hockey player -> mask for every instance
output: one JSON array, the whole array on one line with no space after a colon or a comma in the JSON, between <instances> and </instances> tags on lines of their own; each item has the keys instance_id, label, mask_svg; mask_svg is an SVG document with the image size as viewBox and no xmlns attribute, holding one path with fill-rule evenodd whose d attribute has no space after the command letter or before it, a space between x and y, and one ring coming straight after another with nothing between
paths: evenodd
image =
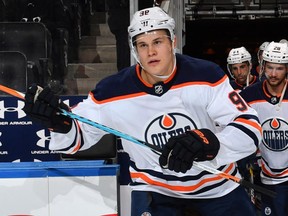
<instances>
[{"instance_id":1,"label":"hockey player","mask_svg":"<svg viewBox=\"0 0 288 216\"><path fill-rule=\"evenodd\" d=\"M228 78L219 66L211 62L175 53L176 38L174 33L175 23L173 19L158 6L141 10L135 13L128 29L131 51L138 63L100 81L94 89L89 94L88 98L71 109L72 112L132 136L163 149L163 153L159 157L158 153L144 146L122 139L122 145L125 151L129 153L130 161L132 216L150 215L157 216L169 216L184 215L183 210L187 206L195 208L203 216L221 216L225 215L242 216L248 216L255 215L253 208L245 189L234 182L192 166L194 160L240 178L234 162L253 153L261 140L261 129L256 112L248 106L244 100L231 88ZM51 129L51 140L49 144L50 149L71 153L89 148L93 145L103 136L105 132L86 124L57 114L59 107L69 110L48 87L42 90L37 86L32 86L27 90L24 110L35 121L41 122L47 127ZM221 128L221 132L216 132L216 122Z\"/></svg>"},{"instance_id":2,"label":"hockey player","mask_svg":"<svg viewBox=\"0 0 288 216\"><path fill-rule=\"evenodd\" d=\"M287 123L288 115L288 95L287 84L288 62L288 48L286 43L271 42L265 49L263 53L263 58L262 67L265 80L245 89L240 93L250 106L258 112L259 117L263 130L263 139L259 147L261 156L261 180L265 187L276 192L278 196L274 199L273 199L263 194L261 195L262 209L262 215L277 216L288 216L288 139L287 135L288 121Z\"/></svg>"},{"instance_id":3,"label":"hockey player","mask_svg":"<svg viewBox=\"0 0 288 216\"><path fill-rule=\"evenodd\" d=\"M234 78L230 83L234 90L240 91L246 87L258 81L257 76L251 74L252 64L251 58L251 54L248 52L246 48L242 46L243 47L235 48L231 49L228 55L227 60L227 68L232 78Z\"/></svg>"},{"instance_id":4,"label":"hockey player","mask_svg":"<svg viewBox=\"0 0 288 216\"><path fill-rule=\"evenodd\" d=\"M266 41L262 43L259 47L257 54L258 64L260 65L262 61L263 57L262 59L263 52L268 45L270 43ZM260 70L259 71L260 73Z\"/></svg>"},{"instance_id":5,"label":"hockey player","mask_svg":"<svg viewBox=\"0 0 288 216\"><path fill-rule=\"evenodd\" d=\"M256 72L258 73L259 79L259 80L263 81L261 80L265 79L265 75L264 78L262 73L261 75L261 71L264 71L262 70L261 69L262 62L263 56L262 58L263 52L268 45L270 43L266 41L267 42L264 42L261 44L257 53L258 64L256 68Z\"/></svg>"},{"instance_id":6,"label":"hockey player","mask_svg":"<svg viewBox=\"0 0 288 216\"><path fill-rule=\"evenodd\" d=\"M248 86L253 84L259 81L257 76L251 74L252 64L251 54L247 50L244 46L236 48L231 49L228 55L227 60L227 68L230 74L234 79L229 81L232 87L235 91L239 92ZM256 155L256 151L255 153L238 161L237 162L238 168L241 174L244 179L253 183L255 177L259 176L259 167L254 165L255 162L257 162L255 155ZM254 204L256 204L255 191L249 188L248 192L251 199ZM258 199L257 202L258 204Z\"/></svg>"}]
</instances>

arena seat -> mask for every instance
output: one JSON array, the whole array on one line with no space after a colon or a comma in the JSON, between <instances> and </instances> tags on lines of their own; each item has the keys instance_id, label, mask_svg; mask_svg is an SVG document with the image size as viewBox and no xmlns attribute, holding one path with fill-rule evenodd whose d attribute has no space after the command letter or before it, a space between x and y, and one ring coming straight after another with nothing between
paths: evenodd
<instances>
[{"instance_id":1,"label":"arena seat","mask_svg":"<svg viewBox=\"0 0 288 216\"><path fill-rule=\"evenodd\" d=\"M26 56L28 65L28 70L32 70L31 75L35 76L30 78L33 82L37 82L42 84L46 81L49 74L49 70L46 64L49 64L49 60L51 56L51 37L50 33L47 29L44 24L35 22L0 22L0 40L1 42L0 51L17 51L21 52Z\"/></svg>"},{"instance_id":2,"label":"arena seat","mask_svg":"<svg viewBox=\"0 0 288 216\"><path fill-rule=\"evenodd\" d=\"M16 51L0 51L0 84L17 90L18 91L22 92L26 92L27 84L27 61L26 57L22 52ZM0 93L0 94L4 94L5 93Z\"/></svg>"}]
</instances>

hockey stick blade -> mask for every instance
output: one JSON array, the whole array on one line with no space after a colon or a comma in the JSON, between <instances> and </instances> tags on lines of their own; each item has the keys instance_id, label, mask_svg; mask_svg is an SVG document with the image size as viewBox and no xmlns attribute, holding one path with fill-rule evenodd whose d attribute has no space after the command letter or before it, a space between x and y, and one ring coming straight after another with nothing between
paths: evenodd
<instances>
[{"instance_id":1,"label":"hockey stick blade","mask_svg":"<svg viewBox=\"0 0 288 216\"><path fill-rule=\"evenodd\" d=\"M67 111L63 109L60 109L60 114L64 115L95 127L104 131L115 135L132 142L139 145L150 148L153 151L158 154L161 154L162 150L161 148L156 146L140 140L127 134L123 133L119 131L98 123L86 118L80 116L71 112ZM226 173L205 165L201 163L194 161L192 165L202 170L204 170L212 174L214 174L235 182L245 187L252 188L261 193L265 194L274 198L276 195L276 193L260 186L256 185L244 180L232 175ZM2 85L0 85L0 90L18 98L24 100L25 94L22 93L15 90Z\"/></svg>"},{"instance_id":2,"label":"hockey stick blade","mask_svg":"<svg viewBox=\"0 0 288 216\"><path fill-rule=\"evenodd\" d=\"M0 85L0 89L1 91L13 96L14 96L20 99L24 100L25 94L10 88L2 85Z\"/></svg>"}]
</instances>

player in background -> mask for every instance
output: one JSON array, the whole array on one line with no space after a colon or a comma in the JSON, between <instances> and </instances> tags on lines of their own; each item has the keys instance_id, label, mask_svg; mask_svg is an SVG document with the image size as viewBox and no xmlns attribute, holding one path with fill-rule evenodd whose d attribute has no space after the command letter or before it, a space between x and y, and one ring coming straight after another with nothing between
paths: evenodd
<instances>
[{"instance_id":1,"label":"player in background","mask_svg":"<svg viewBox=\"0 0 288 216\"><path fill-rule=\"evenodd\" d=\"M278 42L280 43L284 43L285 45L285 42L288 46L288 41L286 39L282 39Z\"/></svg>"},{"instance_id":2,"label":"player in background","mask_svg":"<svg viewBox=\"0 0 288 216\"><path fill-rule=\"evenodd\" d=\"M256 73L257 71L258 75L260 81L263 80L263 77L261 73L261 70L262 58L263 60L262 56L263 52L268 45L270 43L266 41L267 42L263 42L259 47L257 54L258 64L256 68Z\"/></svg>"},{"instance_id":3,"label":"player in background","mask_svg":"<svg viewBox=\"0 0 288 216\"><path fill-rule=\"evenodd\" d=\"M227 60L227 68L230 74L233 79L230 83L233 89L234 89L238 92L242 90L246 87L258 81L257 76L251 74L252 64L251 58L251 54L248 52L246 48L242 46L243 47L235 48L231 49L228 55Z\"/></svg>"},{"instance_id":4,"label":"player in background","mask_svg":"<svg viewBox=\"0 0 288 216\"><path fill-rule=\"evenodd\" d=\"M231 86L235 91L239 92L248 86L258 82L257 76L251 74L252 64L251 54L247 50L244 46L236 48L231 49L228 55L227 60L227 68L230 74L234 79L230 81ZM253 183L255 178L259 175L259 166L253 164L258 162L255 158L257 152L253 152L255 153L247 157L240 159L242 160L237 161L237 165L239 170L241 174L244 179ZM249 195L251 200L257 209L258 204L259 200L256 196L260 196L252 189L248 189L247 191Z\"/></svg>"},{"instance_id":5,"label":"player in background","mask_svg":"<svg viewBox=\"0 0 288 216\"><path fill-rule=\"evenodd\" d=\"M264 186L277 193L277 197L274 199L262 194L261 198L262 206L262 215L277 216L288 216L288 139L287 135L288 129L288 95L287 84L288 62L288 48L286 43L271 42L265 49L263 53L263 60L262 64L263 74L266 77L264 81L247 88L240 93L242 97L246 100L248 104L258 112L259 117L263 130L263 139L259 147L261 158L261 180Z\"/></svg>"},{"instance_id":6,"label":"player in background","mask_svg":"<svg viewBox=\"0 0 288 216\"><path fill-rule=\"evenodd\" d=\"M235 176L241 177L234 162L253 153L256 149L261 140L261 130L256 111L249 107L246 103L232 88L229 82L229 78L219 66L212 62L176 53L175 20L159 7L153 7L141 10L135 13L128 28L130 48L138 63L100 81L85 100L72 109L68 107L48 88L41 89L35 85L31 86L26 93L24 110L34 121L39 122L51 129L51 139L48 147L61 152L70 153L87 149L96 143L106 132L78 121L57 114L59 107L70 110L74 113L125 133L163 149L162 155L144 146L139 145L125 139L121 139L124 150L129 153L130 160L131 192L131 215L176 216L184 214L185 207L192 207L203 216L244 216L255 216L255 211L244 188L235 182L207 172L193 166L193 160ZM222 128L221 132L217 132L216 123Z\"/></svg>"}]
</instances>

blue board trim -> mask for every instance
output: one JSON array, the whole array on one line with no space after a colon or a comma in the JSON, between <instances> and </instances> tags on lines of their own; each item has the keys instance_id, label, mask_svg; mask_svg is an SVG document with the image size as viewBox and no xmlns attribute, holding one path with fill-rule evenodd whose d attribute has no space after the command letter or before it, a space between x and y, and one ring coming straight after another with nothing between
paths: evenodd
<instances>
[{"instance_id":1,"label":"blue board trim","mask_svg":"<svg viewBox=\"0 0 288 216\"><path fill-rule=\"evenodd\" d=\"M30 162L0 163L0 178L31 178L46 177L83 176L114 176L118 175L119 171L119 165L115 164L116 165L110 165L104 164L104 161L99 160L95 161L63 161L41 162Z\"/></svg>"}]
</instances>

